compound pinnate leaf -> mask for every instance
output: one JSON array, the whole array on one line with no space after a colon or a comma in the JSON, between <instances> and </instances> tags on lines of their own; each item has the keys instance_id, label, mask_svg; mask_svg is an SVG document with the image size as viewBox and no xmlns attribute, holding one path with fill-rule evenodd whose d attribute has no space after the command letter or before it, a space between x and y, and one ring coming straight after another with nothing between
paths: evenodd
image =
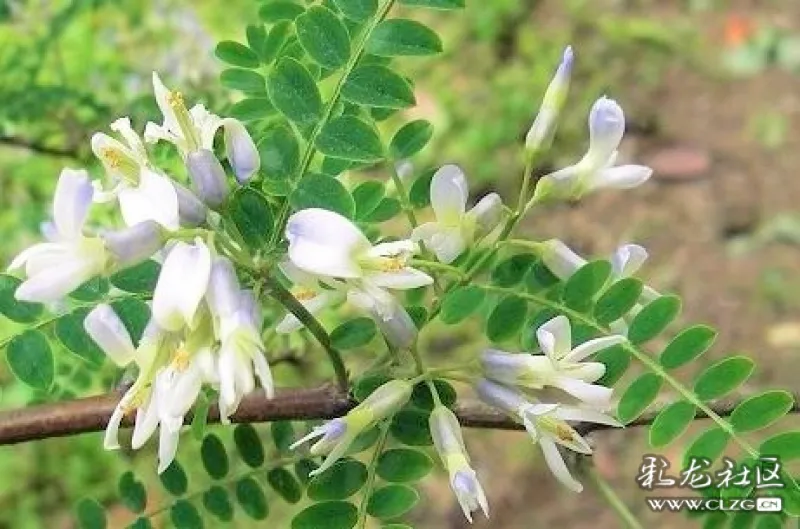
<instances>
[{"instance_id":1,"label":"compound pinnate leaf","mask_svg":"<svg viewBox=\"0 0 800 529\"><path fill-rule=\"evenodd\" d=\"M205 492L202 497L202 502L205 509L211 513L221 521L228 522L232 520L234 513L232 504L228 493L226 489L218 485L214 485Z\"/></svg>"},{"instance_id":2,"label":"compound pinnate leaf","mask_svg":"<svg viewBox=\"0 0 800 529\"><path fill-rule=\"evenodd\" d=\"M268 516L269 510L267 500L261 485L254 478L248 477L239 480L236 484L235 489L235 494L237 501L247 515L256 520L263 520Z\"/></svg>"},{"instance_id":3,"label":"compound pinnate leaf","mask_svg":"<svg viewBox=\"0 0 800 529\"><path fill-rule=\"evenodd\" d=\"M32 323L40 316L43 310L43 304L25 302L16 300L14 296L17 289L22 282L20 279L9 275L0 274L0 313L13 321L20 323Z\"/></svg>"},{"instance_id":4,"label":"compound pinnate leaf","mask_svg":"<svg viewBox=\"0 0 800 529\"><path fill-rule=\"evenodd\" d=\"M137 479L132 471L128 471L121 475L118 484L118 491L120 498L128 509L135 513L140 513L144 511L147 503L147 496L145 486Z\"/></svg>"},{"instance_id":5,"label":"compound pinnate leaf","mask_svg":"<svg viewBox=\"0 0 800 529\"><path fill-rule=\"evenodd\" d=\"M612 271L611 265L608 261L602 260L598 260L586 264L573 274L565 284L563 296L565 302L568 306L577 310L584 310L592 306L594 297L606 283Z\"/></svg>"},{"instance_id":6,"label":"compound pinnate leaf","mask_svg":"<svg viewBox=\"0 0 800 529\"><path fill-rule=\"evenodd\" d=\"M160 481L166 490L171 494L176 496L180 496L186 493L188 486L188 478L181 464L175 459L159 476Z\"/></svg>"},{"instance_id":7,"label":"compound pinnate leaf","mask_svg":"<svg viewBox=\"0 0 800 529\"><path fill-rule=\"evenodd\" d=\"M13 338L7 347L7 360L12 373L22 382L31 387L39 390L46 391L52 387L55 377L55 362L51 348L44 334L36 330L28 330Z\"/></svg>"},{"instance_id":8,"label":"compound pinnate leaf","mask_svg":"<svg viewBox=\"0 0 800 529\"><path fill-rule=\"evenodd\" d=\"M695 417L696 406L688 401L678 401L667 406L657 415L650 428L649 433L650 445L654 447L662 447L667 445L680 436L688 427Z\"/></svg>"},{"instance_id":9,"label":"compound pinnate leaf","mask_svg":"<svg viewBox=\"0 0 800 529\"><path fill-rule=\"evenodd\" d=\"M775 435L762 442L759 448L759 452L766 456L774 456L779 458L783 462L800 458L800 431L791 431Z\"/></svg>"},{"instance_id":10,"label":"compound pinnate leaf","mask_svg":"<svg viewBox=\"0 0 800 529\"><path fill-rule=\"evenodd\" d=\"M356 206L355 218L358 220L363 220L376 209L385 195L385 187L382 182L369 180L360 184L352 190L352 196Z\"/></svg>"},{"instance_id":11,"label":"compound pinnate leaf","mask_svg":"<svg viewBox=\"0 0 800 529\"><path fill-rule=\"evenodd\" d=\"M302 125L306 125L315 122L320 118L322 111L322 100L315 81L307 69L298 61L289 57L282 57L267 76L267 89L271 100L276 109L290 120Z\"/></svg>"},{"instance_id":12,"label":"compound pinnate leaf","mask_svg":"<svg viewBox=\"0 0 800 529\"><path fill-rule=\"evenodd\" d=\"M228 113L232 117L244 122L250 122L263 119L275 114L276 110L269 99L266 97L250 97L233 104Z\"/></svg>"},{"instance_id":13,"label":"compound pinnate leaf","mask_svg":"<svg viewBox=\"0 0 800 529\"><path fill-rule=\"evenodd\" d=\"M360 490L366 482L367 476L367 467L359 461L349 458L345 458L337 462L325 472L314 477L309 483L307 489L308 497L315 501L342 500L351 496Z\"/></svg>"},{"instance_id":14,"label":"compound pinnate leaf","mask_svg":"<svg viewBox=\"0 0 800 529\"><path fill-rule=\"evenodd\" d=\"M345 160L364 163L373 163L379 161L383 158L383 147L378 133L373 126L356 117L348 115L343 115L332 120L325 125L316 140L316 147L324 155Z\"/></svg>"},{"instance_id":15,"label":"compound pinnate leaf","mask_svg":"<svg viewBox=\"0 0 800 529\"><path fill-rule=\"evenodd\" d=\"M400 516L413 508L419 500L419 493L413 488L406 485L398 484L392 484L378 489L373 492L368 501L367 508L367 512L372 516L381 519L391 519Z\"/></svg>"},{"instance_id":16,"label":"compound pinnate leaf","mask_svg":"<svg viewBox=\"0 0 800 529\"><path fill-rule=\"evenodd\" d=\"M682 331L669 343L660 356L659 361L666 369L675 369L684 365L700 356L711 347L718 333L715 330L705 325L696 325Z\"/></svg>"},{"instance_id":17,"label":"compound pinnate leaf","mask_svg":"<svg viewBox=\"0 0 800 529\"><path fill-rule=\"evenodd\" d=\"M87 302L98 301L104 297L108 292L110 287L109 282L105 277L95 277L85 282L75 290L69 294L69 297L76 300Z\"/></svg>"},{"instance_id":18,"label":"compound pinnate leaf","mask_svg":"<svg viewBox=\"0 0 800 529\"><path fill-rule=\"evenodd\" d=\"M486 330L487 337L493 342L499 343L509 339L518 333L525 321L527 313L527 305L524 299L514 295L510 295L501 300L492 311L487 321Z\"/></svg>"},{"instance_id":19,"label":"compound pinnate leaf","mask_svg":"<svg viewBox=\"0 0 800 529\"><path fill-rule=\"evenodd\" d=\"M623 347L619 345L602 350L593 356L593 360L604 364L606 368L604 375L596 383L609 387L613 386L624 374L630 365L631 361L629 352Z\"/></svg>"},{"instance_id":20,"label":"compound pinnate leaf","mask_svg":"<svg viewBox=\"0 0 800 529\"><path fill-rule=\"evenodd\" d=\"M399 483L414 482L423 478L430 472L433 467L433 462L430 457L421 451L405 448L397 448L385 452L379 457L376 471L381 478L388 482Z\"/></svg>"},{"instance_id":21,"label":"compound pinnate leaf","mask_svg":"<svg viewBox=\"0 0 800 529\"><path fill-rule=\"evenodd\" d=\"M233 222L246 243L253 248L257 248L269 242L273 229L273 213L265 196L251 187L240 187L233 195L229 204L229 213Z\"/></svg>"},{"instance_id":22,"label":"compound pinnate leaf","mask_svg":"<svg viewBox=\"0 0 800 529\"><path fill-rule=\"evenodd\" d=\"M248 68L258 68L260 64L259 56L252 50L246 46L240 43L232 41L221 41L215 49L215 55L222 61L237 67Z\"/></svg>"},{"instance_id":23,"label":"compound pinnate leaf","mask_svg":"<svg viewBox=\"0 0 800 529\"><path fill-rule=\"evenodd\" d=\"M662 332L679 314L681 307L681 299L675 296L661 296L648 304L635 316L628 330L628 338L631 343L638 344L645 342L653 338Z\"/></svg>"},{"instance_id":24,"label":"compound pinnate leaf","mask_svg":"<svg viewBox=\"0 0 800 529\"><path fill-rule=\"evenodd\" d=\"M371 318L363 317L359 317L344 323L337 327L330 335L332 345L337 349L342 350L352 349L366 345L374 338L377 333L377 329L374 322Z\"/></svg>"},{"instance_id":25,"label":"compound pinnate leaf","mask_svg":"<svg viewBox=\"0 0 800 529\"><path fill-rule=\"evenodd\" d=\"M428 143L432 137L434 131L433 126L429 121L420 119L408 123L396 132L390 143L389 149L393 159L398 160L409 158L423 149ZM424 207L424 205L420 206L415 205L415 207Z\"/></svg>"},{"instance_id":26,"label":"compound pinnate leaf","mask_svg":"<svg viewBox=\"0 0 800 529\"><path fill-rule=\"evenodd\" d=\"M364 22L377 12L378 6L378 0L334 0L334 2L345 17L357 22Z\"/></svg>"},{"instance_id":27,"label":"compound pinnate leaf","mask_svg":"<svg viewBox=\"0 0 800 529\"><path fill-rule=\"evenodd\" d=\"M792 408L794 404L794 399L790 392L775 390L752 396L739 403L730 416L730 422L738 434L757 430L767 427L787 414Z\"/></svg>"},{"instance_id":28,"label":"compound pinnate leaf","mask_svg":"<svg viewBox=\"0 0 800 529\"><path fill-rule=\"evenodd\" d=\"M641 295L643 288L642 282L635 278L624 278L611 285L598 299L594 308L594 316L598 323L606 325L620 319L633 309L637 303Z\"/></svg>"},{"instance_id":29,"label":"compound pinnate leaf","mask_svg":"<svg viewBox=\"0 0 800 529\"><path fill-rule=\"evenodd\" d=\"M268 180L288 180L293 176L300 162L300 147L296 136L286 124L279 124L271 127L264 132L262 140L258 144L262 170Z\"/></svg>"},{"instance_id":30,"label":"compound pinnate leaf","mask_svg":"<svg viewBox=\"0 0 800 529\"><path fill-rule=\"evenodd\" d=\"M187 500L181 499L174 503L170 510L170 518L176 529L202 529L204 525L202 517L194 505Z\"/></svg>"},{"instance_id":31,"label":"compound pinnate leaf","mask_svg":"<svg viewBox=\"0 0 800 529\"><path fill-rule=\"evenodd\" d=\"M356 525L358 518L358 510L353 504L341 501L327 501L312 505L299 513L292 519L291 529L318 529L323 527L326 529L351 529Z\"/></svg>"},{"instance_id":32,"label":"compound pinnate leaf","mask_svg":"<svg viewBox=\"0 0 800 529\"><path fill-rule=\"evenodd\" d=\"M254 71L240 68L232 68L223 71L220 75L221 84L226 87L248 93L263 93L265 90L265 78L260 74Z\"/></svg>"},{"instance_id":33,"label":"compound pinnate leaf","mask_svg":"<svg viewBox=\"0 0 800 529\"><path fill-rule=\"evenodd\" d=\"M712 400L721 397L740 386L752 373L755 366L752 360L743 356L732 356L724 359L714 364L698 375L694 385L694 391L701 400Z\"/></svg>"},{"instance_id":34,"label":"compound pinnate leaf","mask_svg":"<svg viewBox=\"0 0 800 529\"><path fill-rule=\"evenodd\" d=\"M56 320L55 329L55 334L58 339L68 350L87 362L91 365L98 367L102 365L105 359L105 354L88 334L84 328L84 320L91 309L85 308L81 308L66 314Z\"/></svg>"},{"instance_id":35,"label":"compound pinnate leaf","mask_svg":"<svg viewBox=\"0 0 800 529\"><path fill-rule=\"evenodd\" d=\"M110 280L111 284L118 289L128 292L138 294L142 294L149 293L154 291L161 268L160 264L153 260L147 260L135 266L124 270L111 275Z\"/></svg>"},{"instance_id":36,"label":"compound pinnate leaf","mask_svg":"<svg viewBox=\"0 0 800 529\"><path fill-rule=\"evenodd\" d=\"M274 23L286 20L294 20L304 12L304 8L300 5L292 1L284 0L268 2L259 9L259 17L265 22L270 23Z\"/></svg>"},{"instance_id":37,"label":"compound pinnate leaf","mask_svg":"<svg viewBox=\"0 0 800 529\"><path fill-rule=\"evenodd\" d=\"M466 0L400 0L399 4L404 5L420 7L425 7L433 9L449 10L465 8Z\"/></svg>"},{"instance_id":38,"label":"compound pinnate leaf","mask_svg":"<svg viewBox=\"0 0 800 529\"><path fill-rule=\"evenodd\" d=\"M138 345L140 339L150 319L151 312L149 306L144 301L134 298L127 298L114 301L111 306L123 322L130 335L134 342L134 345Z\"/></svg>"},{"instance_id":39,"label":"compound pinnate leaf","mask_svg":"<svg viewBox=\"0 0 800 529\"><path fill-rule=\"evenodd\" d=\"M229 468L229 463L227 454L224 446L221 440L215 434L208 434L203 440L201 446L201 458L206 471L212 479L218 480L223 478L227 475Z\"/></svg>"},{"instance_id":40,"label":"compound pinnate leaf","mask_svg":"<svg viewBox=\"0 0 800 529\"><path fill-rule=\"evenodd\" d=\"M663 379L655 373L647 373L634 380L623 393L617 407L617 415L619 420L624 424L629 423L641 415L655 399L663 384Z\"/></svg>"},{"instance_id":41,"label":"compound pinnate leaf","mask_svg":"<svg viewBox=\"0 0 800 529\"><path fill-rule=\"evenodd\" d=\"M310 459L303 459L295 463L294 468L295 473L298 479L303 485L303 486L307 486L311 480L309 474L318 468L319 466L317 463Z\"/></svg>"},{"instance_id":42,"label":"compound pinnate leaf","mask_svg":"<svg viewBox=\"0 0 800 529\"><path fill-rule=\"evenodd\" d=\"M278 421L271 424L270 429L272 440L278 450L282 452L289 452L291 444L294 442L295 436L294 429L290 421Z\"/></svg>"},{"instance_id":43,"label":"compound pinnate leaf","mask_svg":"<svg viewBox=\"0 0 800 529\"><path fill-rule=\"evenodd\" d=\"M374 30L366 46L367 52L375 55L388 57L399 56L422 56L440 53L443 48L441 40L435 32L423 24L414 20L397 18L383 21Z\"/></svg>"},{"instance_id":44,"label":"compound pinnate leaf","mask_svg":"<svg viewBox=\"0 0 800 529\"><path fill-rule=\"evenodd\" d=\"M441 321L447 324L455 324L462 321L479 310L484 301L486 296L485 291L478 287L470 285L470 286L459 287L454 290L445 297L442 303L440 317Z\"/></svg>"},{"instance_id":45,"label":"compound pinnate leaf","mask_svg":"<svg viewBox=\"0 0 800 529\"><path fill-rule=\"evenodd\" d=\"M384 197L376 208L364 218L360 220L371 223L378 223L387 221L393 218L399 214L402 208L400 201L398 199L391 197Z\"/></svg>"},{"instance_id":46,"label":"compound pinnate leaf","mask_svg":"<svg viewBox=\"0 0 800 529\"><path fill-rule=\"evenodd\" d=\"M428 384L424 382L420 382L415 385L411 395L410 403L422 410L433 410L435 403ZM457 393L451 384L443 380L435 379L433 383L442 404L447 407L452 407L455 403L457 399Z\"/></svg>"},{"instance_id":47,"label":"compound pinnate leaf","mask_svg":"<svg viewBox=\"0 0 800 529\"><path fill-rule=\"evenodd\" d=\"M292 207L296 210L311 208L321 208L336 212L348 218L353 218L355 207L352 197L340 181L335 178L324 175L312 173L301 180L289 200Z\"/></svg>"},{"instance_id":48,"label":"compound pinnate leaf","mask_svg":"<svg viewBox=\"0 0 800 529\"><path fill-rule=\"evenodd\" d=\"M247 423L237 424L234 430L234 442L243 461L251 468L257 468L264 464L265 458L265 452L260 438L254 427Z\"/></svg>"},{"instance_id":49,"label":"compound pinnate leaf","mask_svg":"<svg viewBox=\"0 0 800 529\"><path fill-rule=\"evenodd\" d=\"M428 424L429 412L416 409L404 409L397 413L392 420L390 431L392 435L397 441L410 446L427 446L433 443Z\"/></svg>"},{"instance_id":50,"label":"compound pinnate leaf","mask_svg":"<svg viewBox=\"0 0 800 529\"><path fill-rule=\"evenodd\" d=\"M267 474L267 481L272 488L286 501L293 504L299 502L302 497L303 492L301 486L292 474L286 469L280 467L270 470Z\"/></svg>"},{"instance_id":51,"label":"compound pinnate leaf","mask_svg":"<svg viewBox=\"0 0 800 529\"><path fill-rule=\"evenodd\" d=\"M507 288L515 286L521 282L537 258L530 254L517 254L501 262L492 270L491 279L494 284L500 287Z\"/></svg>"},{"instance_id":52,"label":"compound pinnate leaf","mask_svg":"<svg viewBox=\"0 0 800 529\"><path fill-rule=\"evenodd\" d=\"M77 503L76 508L76 513L79 529L106 529L107 523L105 509L95 500L88 498L84 498Z\"/></svg>"},{"instance_id":53,"label":"compound pinnate leaf","mask_svg":"<svg viewBox=\"0 0 800 529\"><path fill-rule=\"evenodd\" d=\"M404 78L385 66L372 64L359 67L349 75L342 89L342 96L349 101L360 105L400 109L412 106L416 103L414 94L410 85Z\"/></svg>"},{"instance_id":54,"label":"compound pinnate leaf","mask_svg":"<svg viewBox=\"0 0 800 529\"><path fill-rule=\"evenodd\" d=\"M347 29L341 21L331 10L322 6L314 5L296 19L295 22L298 40L308 54L310 58L323 67L331 70L335 70L345 65L350 56L350 39Z\"/></svg>"},{"instance_id":55,"label":"compound pinnate leaf","mask_svg":"<svg viewBox=\"0 0 800 529\"><path fill-rule=\"evenodd\" d=\"M700 434L692 443L686 451L684 457L684 468L690 457L701 458L706 458L713 462L722 455L731 437L730 433L724 430L720 427L715 427Z\"/></svg>"}]
</instances>

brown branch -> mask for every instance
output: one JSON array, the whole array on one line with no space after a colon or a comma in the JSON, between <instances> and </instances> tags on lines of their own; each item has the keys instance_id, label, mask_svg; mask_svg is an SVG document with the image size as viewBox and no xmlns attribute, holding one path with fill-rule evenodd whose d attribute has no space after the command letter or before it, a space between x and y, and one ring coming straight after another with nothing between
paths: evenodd
<instances>
[{"instance_id":1,"label":"brown branch","mask_svg":"<svg viewBox=\"0 0 800 529\"><path fill-rule=\"evenodd\" d=\"M0 145L4 145L23 149L40 154L56 157L63 157L77 159L81 158L79 151L75 149L56 147L45 145L34 141L19 137L13 136L0 136Z\"/></svg>"},{"instance_id":2,"label":"brown branch","mask_svg":"<svg viewBox=\"0 0 800 529\"><path fill-rule=\"evenodd\" d=\"M0 445L7 445L33 440L72 435L103 430L121 394L116 392L105 395L0 412ZM232 419L233 422L265 422L287 420L327 419L343 415L355 405L354 401L329 384L317 388L280 390L275 398L267 399L260 393L252 394L244 399ZM466 427L508 430L521 430L522 426L484 405L470 402L457 406L456 411L462 425ZM728 416L742 399L717 401L711 408L720 416ZM643 415L627 426L632 428L652 424L659 410L655 410ZM584 435L612 427L590 423L580 423L575 428ZM215 406L210 411L209 422L218 422L220 417ZM792 412L800 412L800 396L796 396ZM128 417L124 424L130 427L132 418ZM697 419L707 418L705 414L699 413ZM187 422L191 421L191 416L187 416Z\"/></svg>"}]
</instances>

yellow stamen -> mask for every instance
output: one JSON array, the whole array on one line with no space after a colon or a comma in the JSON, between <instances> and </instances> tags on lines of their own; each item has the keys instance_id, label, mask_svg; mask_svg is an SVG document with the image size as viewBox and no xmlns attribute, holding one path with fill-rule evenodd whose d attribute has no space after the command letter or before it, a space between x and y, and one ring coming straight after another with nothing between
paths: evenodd
<instances>
[{"instance_id":1,"label":"yellow stamen","mask_svg":"<svg viewBox=\"0 0 800 529\"><path fill-rule=\"evenodd\" d=\"M294 297L299 301L307 301L313 298L317 295L315 291L309 288L304 287L300 286L296 286L290 290Z\"/></svg>"},{"instance_id":2,"label":"yellow stamen","mask_svg":"<svg viewBox=\"0 0 800 529\"><path fill-rule=\"evenodd\" d=\"M574 441L574 433L572 429L567 426L563 424L557 424L555 428L557 437L561 440L565 442L570 442Z\"/></svg>"},{"instance_id":3,"label":"yellow stamen","mask_svg":"<svg viewBox=\"0 0 800 529\"><path fill-rule=\"evenodd\" d=\"M114 169L118 169L123 163L122 154L118 150L111 148L106 148L101 151L102 156L105 160L110 168Z\"/></svg>"},{"instance_id":4,"label":"yellow stamen","mask_svg":"<svg viewBox=\"0 0 800 529\"><path fill-rule=\"evenodd\" d=\"M168 104L174 109L185 108L184 98L181 92L173 91L168 92L167 100Z\"/></svg>"},{"instance_id":5,"label":"yellow stamen","mask_svg":"<svg viewBox=\"0 0 800 529\"><path fill-rule=\"evenodd\" d=\"M180 349L176 352L172 362L172 367L179 371L183 371L187 369L190 363L191 355L184 349Z\"/></svg>"},{"instance_id":6,"label":"yellow stamen","mask_svg":"<svg viewBox=\"0 0 800 529\"><path fill-rule=\"evenodd\" d=\"M387 272L396 272L401 270L405 268L405 264L404 259L398 256L393 257L386 257L381 259L379 267L382 271Z\"/></svg>"}]
</instances>

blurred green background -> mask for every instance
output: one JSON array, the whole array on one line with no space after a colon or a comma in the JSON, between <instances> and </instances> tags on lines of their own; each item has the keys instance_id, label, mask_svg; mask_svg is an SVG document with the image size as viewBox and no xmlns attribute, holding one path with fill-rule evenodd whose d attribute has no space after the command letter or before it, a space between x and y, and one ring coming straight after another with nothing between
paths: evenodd
<instances>
[{"instance_id":1,"label":"blurred green background","mask_svg":"<svg viewBox=\"0 0 800 529\"><path fill-rule=\"evenodd\" d=\"M800 3L783 1L643 0L472 0L465 11L447 14L415 12L440 32L447 48L443 56L404 65L416 84L418 106L408 113L437 125L433 143L413 162L418 169L454 161L466 169L477 195L492 188L512 198L521 168L519 146L564 46L572 43L578 56L572 91L554 149L540 170L566 163L582 154L586 140L586 110L603 93L618 99L627 111L629 131L622 156L656 168L654 180L633 193L596 195L580 205L552 209L530 219L525 227L532 235L561 237L586 254L605 255L620 242L633 241L646 245L654 255L645 272L658 289L685 296L685 320L707 322L722 330L714 356L732 349L751 351L762 367L750 384L796 386L795 358L800 348L800 279L798 275L800 172ZM257 21L258 2L251 0L202 1L158 0L0 0L0 241L2 263L37 237L60 167L90 166L100 173L89 149L89 138L119 116L130 115L137 129L158 116L151 96L150 73L157 69L168 83L221 114L234 102L232 94L219 86L213 48L222 39L243 40L245 24ZM111 504L111 527L125 527L131 516L113 506L117 477L132 464L144 481L155 482L152 447L135 455L102 452L99 434L0 448L0 528L72 528L72 504L87 495ZM564 493L539 465L535 449L519 434L476 432L470 435L472 451L493 505L491 527L617 527L617 522L592 490L576 498ZM633 480L647 441L641 433L598 435L597 465L637 514L659 527L683 527L690 522L679 516L649 514ZM58 355L59 386L51 396L36 395L12 380L0 363L0 408L9 409L31 402L104 392L114 386L118 375L107 365L98 378L65 350ZM411 520L417 528L465 527L441 475L423 484L423 501ZM178 456L185 462L196 461L197 443L187 437ZM0 339L14 332L14 325L0 318ZM150 499L154 508L165 499L154 492ZM199 470L186 463L190 476ZM442 346L456 338L442 336ZM169 525L156 517L155 527Z\"/></svg>"}]
</instances>

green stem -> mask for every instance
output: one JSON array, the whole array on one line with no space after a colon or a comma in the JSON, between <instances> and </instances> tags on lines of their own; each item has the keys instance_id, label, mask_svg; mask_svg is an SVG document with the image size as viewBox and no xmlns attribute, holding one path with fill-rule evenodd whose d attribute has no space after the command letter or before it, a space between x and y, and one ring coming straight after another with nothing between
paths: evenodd
<instances>
[{"instance_id":1,"label":"green stem","mask_svg":"<svg viewBox=\"0 0 800 529\"><path fill-rule=\"evenodd\" d=\"M415 343L411 348L411 352L418 374L422 377L424 377L425 382L431 394L435 404L438 406L442 404L437 389L430 376L430 375L425 366L417 347Z\"/></svg>"},{"instance_id":2,"label":"green stem","mask_svg":"<svg viewBox=\"0 0 800 529\"><path fill-rule=\"evenodd\" d=\"M358 516L358 520L356 524L356 529L364 529L366 525L367 515L367 509L376 477L376 473L378 460L383 451L388 439L389 429L389 420L386 420L381 426L380 434L369 464L367 478L365 485L363 488L364 493L359 507Z\"/></svg>"},{"instance_id":3,"label":"green stem","mask_svg":"<svg viewBox=\"0 0 800 529\"><path fill-rule=\"evenodd\" d=\"M269 275L265 280L265 285L272 297L298 318L321 345L325 351L333 368L339 389L345 393L349 387L347 371L341 355L333 346L328 334L316 318L282 285Z\"/></svg>"},{"instance_id":4,"label":"green stem","mask_svg":"<svg viewBox=\"0 0 800 529\"><path fill-rule=\"evenodd\" d=\"M438 262L419 259L412 259L410 263L412 266L434 270L439 270L446 273L454 275L460 279L464 278L465 275L463 271L456 267Z\"/></svg>"},{"instance_id":5,"label":"green stem","mask_svg":"<svg viewBox=\"0 0 800 529\"><path fill-rule=\"evenodd\" d=\"M289 183L292 191L308 170L317 151L315 143L324 126L328 123L341 97L342 90L347 79L365 53L366 43L379 23L386 17L394 4L396 0L385 0L375 15L366 26L353 46L352 54L335 86L331 95L323 110L322 116L316 124L309 137L307 144L296 173ZM283 233L290 209L289 201L285 200L278 214L272 239L271 246L275 245Z\"/></svg>"},{"instance_id":6,"label":"green stem","mask_svg":"<svg viewBox=\"0 0 800 529\"><path fill-rule=\"evenodd\" d=\"M607 502L619 517L622 522L630 529L643 529L643 527L637 519L613 489L597 471L592 465L585 469L585 473L601 495Z\"/></svg>"}]
</instances>

